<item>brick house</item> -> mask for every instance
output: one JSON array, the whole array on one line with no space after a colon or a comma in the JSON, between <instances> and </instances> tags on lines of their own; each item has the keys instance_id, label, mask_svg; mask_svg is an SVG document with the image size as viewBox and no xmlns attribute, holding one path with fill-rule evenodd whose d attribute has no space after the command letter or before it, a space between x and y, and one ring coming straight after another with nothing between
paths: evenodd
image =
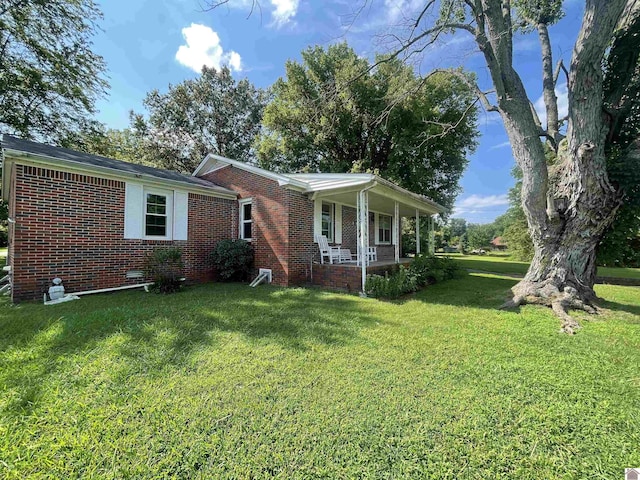
<instances>
[{"instance_id":1,"label":"brick house","mask_svg":"<svg viewBox=\"0 0 640 480\"><path fill-rule=\"evenodd\" d=\"M283 286L311 284L354 291L361 291L366 274L391 270L402 262L400 239L402 217L431 216L444 210L435 203L372 174L278 174L241 162L209 154L191 176L27 141L3 135L2 199L9 204L9 246L7 263L11 268L13 301L41 298L54 277L61 277L69 293L139 285L144 280L142 270L145 255L158 246L177 245L183 248L186 278L193 283L215 279L215 273L208 260L215 244L222 239L241 238L253 243L256 268L271 269L273 283ZM350 250L358 256L359 263L334 265L321 264L315 235L325 235L331 244ZM364 252L364 245L376 246L378 261L371 263Z\"/></svg>"}]
</instances>

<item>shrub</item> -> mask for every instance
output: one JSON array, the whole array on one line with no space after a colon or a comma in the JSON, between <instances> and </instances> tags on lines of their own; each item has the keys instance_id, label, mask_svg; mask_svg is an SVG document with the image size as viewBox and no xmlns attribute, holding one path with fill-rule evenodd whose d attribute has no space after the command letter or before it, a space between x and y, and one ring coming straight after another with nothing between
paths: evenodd
<instances>
[{"instance_id":1,"label":"shrub","mask_svg":"<svg viewBox=\"0 0 640 480\"><path fill-rule=\"evenodd\" d=\"M446 257L439 257L424 255L416 257L409 267L409 268L416 277L419 288L420 287L441 281L453 278L458 275L461 271L460 267L451 259Z\"/></svg>"},{"instance_id":2,"label":"shrub","mask_svg":"<svg viewBox=\"0 0 640 480\"><path fill-rule=\"evenodd\" d=\"M390 275L386 274L385 276L375 275L368 276L365 285L365 293L369 296L380 298L387 298L391 299L396 298L408 293L415 292L418 288L416 276L408 269L401 265L397 271Z\"/></svg>"},{"instance_id":3,"label":"shrub","mask_svg":"<svg viewBox=\"0 0 640 480\"><path fill-rule=\"evenodd\" d=\"M178 247L163 247L156 248L146 257L145 266L145 270L147 277L152 279L154 283L151 287L152 290L161 293L172 293L178 291L181 287L181 281L183 274L182 249Z\"/></svg>"},{"instance_id":4,"label":"shrub","mask_svg":"<svg viewBox=\"0 0 640 480\"><path fill-rule=\"evenodd\" d=\"M216 270L219 279L223 281L241 281L246 280L253 266L253 250L250 243L239 239L237 240L223 240L217 243L211 255L211 258Z\"/></svg>"},{"instance_id":5,"label":"shrub","mask_svg":"<svg viewBox=\"0 0 640 480\"><path fill-rule=\"evenodd\" d=\"M401 265L398 271L390 275L369 275L365 283L365 293L370 297L393 299L408 293L414 292L427 285L456 277L461 271L460 267L451 259L424 255L416 257L407 269Z\"/></svg>"}]
</instances>

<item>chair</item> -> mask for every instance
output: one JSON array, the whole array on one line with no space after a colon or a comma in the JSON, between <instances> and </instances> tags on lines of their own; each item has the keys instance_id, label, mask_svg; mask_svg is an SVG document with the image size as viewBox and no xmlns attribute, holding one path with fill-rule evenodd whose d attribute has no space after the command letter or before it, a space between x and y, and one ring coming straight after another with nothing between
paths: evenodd
<instances>
[{"instance_id":1,"label":"chair","mask_svg":"<svg viewBox=\"0 0 640 480\"><path fill-rule=\"evenodd\" d=\"M337 263L340 263L340 253L341 249L338 247L333 247L329 246L328 241L326 236L322 235L317 235L315 239L318 245L320 253L321 263L324 264L324 259L326 256L329 260L329 264L333 264L335 259Z\"/></svg>"},{"instance_id":2,"label":"chair","mask_svg":"<svg viewBox=\"0 0 640 480\"><path fill-rule=\"evenodd\" d=\"M340 263L356 263L357 259L355 255L348 249L340 248Z\"/></svg>"}]
</instances>

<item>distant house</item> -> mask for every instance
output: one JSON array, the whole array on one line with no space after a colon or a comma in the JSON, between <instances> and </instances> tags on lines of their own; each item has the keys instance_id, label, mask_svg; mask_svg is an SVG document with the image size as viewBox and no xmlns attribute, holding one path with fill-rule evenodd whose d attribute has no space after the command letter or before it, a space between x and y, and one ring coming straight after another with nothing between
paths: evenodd
<instances>
[{"instance_id":1,"label":"distant house","mask_svg":"<svg viewBox=\"0 0 640 480\"><path fill-rule=\"evenodd\" d=\"M219 240L241 238L253 244L256 268L271 269L274 284L285 286L310 284L359 292L367 274L392 270L401 262L401 217L431 216L445 210L438 204L372 174L279 174L245 163L209 154L191 176L27 141L4 134L1 142L3 155L2 196L9 205L9 240L8 263L11 267L13 301L41 298L54 277L61 277L68 292L131 286L144 282L142 270L145 256L156 247L175 245L182 246L187 280L191 282L209 281L216 277L208 257ZM323 234L330 244L352 252L351 262L334 264L322 263L314 239ZM368 247L376 248L376 262L367 256ZM417 231L417 235L429 235L432 250L433 242L431 228L426 232Z\"/></svg>"},{"instance_id":2,"label":"distant house","mask_svg":"<svg viewBox=\"0 0 640 480\"><path fill-rule=\"evenodd\" d=\"M507 244L506 244L501 236L497 236L490 242L492 246L491 248L494 250L499 251L503 251L507 249Z\"/></svg>"}]
</instances>

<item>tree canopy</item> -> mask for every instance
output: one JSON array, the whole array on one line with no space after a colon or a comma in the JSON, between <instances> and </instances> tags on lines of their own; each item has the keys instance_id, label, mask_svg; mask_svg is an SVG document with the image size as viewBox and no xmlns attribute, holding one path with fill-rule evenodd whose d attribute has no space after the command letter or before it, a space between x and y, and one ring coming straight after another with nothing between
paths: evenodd
<instances>
[{"instance_id":1,"label":"tree canopy","mask_svg":"<svg viewBox=\"0 0 640 480\"><path fill-rule=\"evenodd\" d=\"M96 99L103 94L108 85L104 77L105 65L102 57L91 51L91 41L97 30L102 14L93 0L5 0L0 5L0 130L26 138L56 143L92 121Z\"/></svg>"},{"instance_id":2,"label":"tree canopy","mask_svg":"<svg viewBox=\"0 0 640 480\"><path fill-rule=\"evenodd\" d=\"M522 173L521 200L535 254L525 278L513 288L513 298L505 307L528 303L548 304L563 321L563 331L572 332L579 325L567 313L568 308L578 308L593 312L597 297L593 289L596 272L596 249L625 199L625 190L606 167L615 159L630 168L637 168L639 157L634 135L626 136L639 104L640 3L635 0L586 0L582 24L577 36L568 68L561 63L554 65L549 28L562 17L561 0L442 0L438 2L425 1L414 17L407 21L405 32L395 31L393 37L401 41L390 57L409 56L424 49L443 35L453 32L471 35L485 60L493 87L493 91L484 91L476 84L470 84L487 110L498 112L502 118L516 162ZM514 36L520 30L536 31L539 37L542 65L541 80L547 125L542 124L527 93L523 79L514 64ZM568 116L559 119L555 86L562 71L567 76ZM557 157L551 165L547 161L544 143Z\"/></svg>"},{"instance_id":3,"label":"tree canopy","mask_svg":"<svg viewBox=\"0 0 640 480\"><path fill-rule=\"evenodd\" d=\"M456 195L459 191L459 180L468 162L467 157L475 149L477 136L475 98L460 75L447 73L436 74L424 79L417 78L412 68L395 59L382 62L374 68L344 42L324 48L316 46L302 52L302 62L289 61L286 65L286 78L279 79L273 86L273 99L266 107L263 120L264 129L257 143L258 160L263 167L284 171L337 172L373 172L378 173L408 189L428 196L448 207L452 207Z\"/></svg>"},{"instance_id":4,"label":"tree canopy","mask_svg":"<svg viewBox=\"0 0 640 480\"><path fill-rule=\"evenodd\" d=\"M148 93L144 101L149 116L132 112L132 129L141 141L141 147L147 162L163 168L184 172L192 172L208 152L245 161L252 157L252 144L261 127L261 119L266 97L265 92L255 87L246 78L236 82L227 66L218 70L204 66L200 76L170 86L166 94L155 90Z\"/></svg>"}]
</instances>

